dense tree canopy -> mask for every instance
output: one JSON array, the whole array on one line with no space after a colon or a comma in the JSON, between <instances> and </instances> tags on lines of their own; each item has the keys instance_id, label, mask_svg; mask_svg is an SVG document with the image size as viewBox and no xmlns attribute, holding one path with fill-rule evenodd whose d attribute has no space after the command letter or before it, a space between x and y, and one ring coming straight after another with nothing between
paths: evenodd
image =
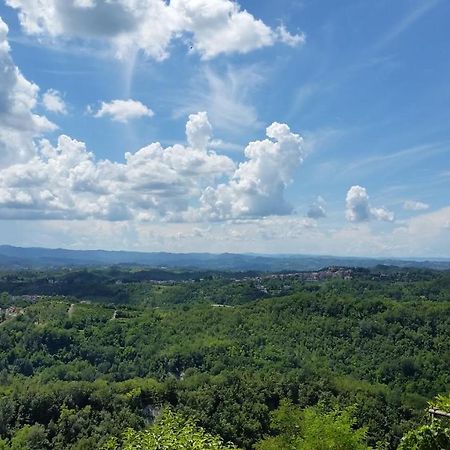
<instances>
[{"instance_id":1,"label":"dense tree canopy","mask_svg":"<svg viewBox=\"0 0 450 450\"><path fill-rule=\"evenodd\" d=\"M0 444L0 448L90 449L105 445L109 438L120 438L125 430L134 429L136 438L154 421L160 408L169 405L178 417L189 417L206 432L245 449L281 441L286 431L276 426L276 419L288 404L298 421L297 445L311 445L319 423L327 429L330 450L341 437L356 448L397 448L403 435L423 424L422 433L434 433L436 426L421 422L428 399L450 390L450 350L448 332L450 328L450 273L390 268L353 269L350 277L336 276L335 268L323 275L281 274L205 274L157 273L159 280L152 280L153 272L118 268L105 270L7 273L0 275L0 309Z\"/></svg>"}]
</instances>

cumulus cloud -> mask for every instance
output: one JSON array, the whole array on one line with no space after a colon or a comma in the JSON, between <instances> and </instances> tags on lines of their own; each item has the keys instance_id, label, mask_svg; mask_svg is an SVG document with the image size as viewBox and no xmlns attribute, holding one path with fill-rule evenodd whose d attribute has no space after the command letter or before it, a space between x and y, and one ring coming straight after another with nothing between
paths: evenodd
<instances>
[{"instance_id":1,"label":"cumulus cloud","mask_svg":"<svg viewBox=\"0 0 450 450\"><path fill-rule=\"evenodd\" d=\"M294 35L289 32L284 25L280 25L276 30L276 33L280 41L290 46L294 47L305 43L306 41L306 37L304 33L296 34Z\"/></svg>"},{"instance_id":2,"label":"cumulus cloud","mask_svg":"<svg viewBox=\"0 0 450 450\"><path fill-rule=\"evenodd\" d=\"M120 221L132 218L147 222L161 219L167 221L205 219L218 220L248 218L291 213L292 207L284 200L284 193L304 155L302 137L290 131L288 125L275 123L267 128L267 139L250 143L245 150L246 160L237 166L229 157L217 154L213 149L218 141L212 139L212 127L205 112L190 115L186 127L187 145L176 145L165 148L157 141L133 153L126 153L124 163L96 159L83 143L64 135L59 136L56 144L41 138L43 133L57 128L48 119L33 112L39 98L39 88L24 78L12 61L7 38L8 27L0 19L0 63L3 68L0 77L0 219L93 219ZM146 106L136 100L114 100L109 103L103 102L97 112L90 111L97 117L109 116L114 120L125 122L135 117L150 116L154 113ZM21 21L29 30L37 33L48 25L39 15L50 4L48 0L42 0L39 10L34 10L36 3L31 1L11 0L10 4L17 7L24 5L34 11L35 16L22 12ZM114 5L119 8L121 2L83 1L58 2L50 12L57 15L62 7L93 11L101 5L106 10ZM41 102L49 111L64 113L66 108L60 93L50 89L42 97ZM241 14L238 5L234 4L230 14ZM208 5L202 14L213 14ZM173 1L171 7L180 6L183 2ZM56 35L61 24L55 21ZM226 0L222 6L229 6Z\"/></svg>"},{"instance_id":3,"label":"cumulus cloud","mask_svg":"<svg viewBox=\"0 0 450 450\"><path fill-rule=\"evenodd\" d=\"M127 100L112 100L110 103L102 102L100 108L95 112L93 112L91 107L88 107L88 112L92 112L95 118L109 117L114 121L126 123L130 120L145 117L154 117L154 112L145 105L139 101L129 99Z\"/></svg>"},{"instance_id":4,"label":"cumulus cloud","mask_svg":"<svg viewBox=\"0 0 450 450\"><path fill-rule=\"evenodd\" d=\"M117 0L113 2L109 0L39 0L5 0L9 6L18 9L21 26L29 34L53 37L61 36L71 38L101 38L110 40L116 49L118 56L126 56L131 49L141 49L149 56L161 60L168 56L170 43L177 38L189 36L191 40L190 48L206 60L221 54L234 53L244 53L279 42L293 46L304 43L304 34L292 34L283 26L273 29L247 11L240 8L237 2L230 0L172 0L168 2L161 0Z\"/></svg>"},{"instance_id":5,"label":"cumulus cloud","mask_svg":"<svg viewBox=\"0 0 450 450\"><path fill-rule=\"evenodd\" d=\"M316 201L308 207L307 216L312 219L318 219L326 217L326 203L324 199L320 196L318 196Z\"/></svg>"},{"instance_id":6,"label":"cumulus cloud","mask_svg":"<svg viewBox=\"0 0 450 450\"><path fill-rule=\"evenodd\" d=\"M46 110L50 112L62 114L67 114L67 107L59 91L53 89L49 89L43 94L42 102Z\"/></svg>"},{"instance_id":7,"label":"cumulus cloud","mask_svg":"<svg viewBox=\"0 0 450 450\"><path fill-rule=\"evenodd\" d=\"M394 219L394 213L385 208L372 208L370 209L371 217L376 220L383 221L392 222Z\"/></svg>"},{"instance_id":8,"label":"cumulus cloud","mask_svg":"<svg viewBox=\"0 0 450 450\"><path fill-rule=\"evenodd\" d=\"M88 151L85 144L64 135L60 136L56 145L52 145L48 140L41 140L35 156L25 163L15 164L0 171L0 219L84 219L91 218L116 221L134 219L144 222L163 220L170 221L218 220L248 218L290 213L293 209L286 202L283 194L303 156L303 142L300 136L291 132L287 125L274 123L267 128L267 139L250 143L245 150L246 160L237 167L233 160L210 149L212 130L206 112L190 115L186 127L188 145L176 145L164 148L158 141L135 152L125 154L125 164L107 160L96 160L94 154Z\"/></svg>"},{"instance_id":9,"label":"cumulus cloud","mask_svg":"<svg viewBox=\"0 0 450 450\"><path fill-rule=\"evenodd\" d=\"M421 211L429 209L429 205L425 203L418 201L408 200L403 203L403 209L411 211Z\"/></svg>"},{"instance_id":10,"label":"cumulus cloud","mask_svg":"<svg viewBox=\"0 0 450 450\"><path fill-rule=\"evenodd\" d=\"M352 222L357 222L368 221L370 217L369 197L366 191L366 189L360 186L352 186L347 193L346 198L346 219Z\"/></svg>"},{"instance_id":11,"label":"cumulus cloud","mask_svg":"<svg viewBox=\"0 0 450 450\"><path fill-rule=\"evenodd\" d=\"M269 139L251 142L245 149L246 160L240 164L228 182L220 184L216 187L208 187L203 193L201 199L202 206L201 210L204 215L214 220L230 219L244 217L257 217L292 213L292 207L284 200L284 192L287 186L291 181L296 170L303 160L304 155L303 140L298 134L292 133L287 125L275 122L266 129L266 134Z\"/></svg>"},{"instance_id":12,"label":"cumulus cloud","mask_svg":"<svg viewBox=\"0 0 450 450\"><path fill-rule=\"evenodd\" d=\"M234 163L228 158L202 148L185 147L180 145L164 148L158 143L154 143L134 153L125 153L125 164L114 163L108 160L96 161L93 154L87 150L84 144L63 135L59 137L56 147L46 140L41 142L35 157L25 163L12 165L0 172L0 216L4 218L19 218L80 219L92 217L110 220L123 220L144 212L149 217L164 216L187 208L192 198L200 195L201 191L217 178L234 171ZM197 116L192 116L190 120L199 124ZM201 132L197 131L197 139L201 143ZM203 120L207 121L207 117L202 115Z\"/></svg>"},{"instance_id":13,"label":"cumulus cloud","mask_svg":"<svg viewBox=\"0 0 450 450\"><path fill-rule=\"evenodd\" d=\"M349 222L361 222L368 221L372 219L383 221L394 221L394 214L390 211L383 207L377 208L371 207L366 189L363 187L357 185L351 187L347 193L346 198L346 217Z\"/></svg>"},{"instance_id":14,"label":"cumulus cloud","mask_svg":"<svg viewBox=\"0 0 450 450\"><path fill-rule=\"evenodd\" d=\"M15 65L10 54L10 49L7 38L8 28L0 17L0 138L0 168L21 161L25 161L34 154L35 148L33 139L48 131L54 130L56 126L43 116L37 115L33 111L37 104L39 90L38 86L27 80Z\"/></svg>"},{"instance_id":15,"label":"cumulus cloud","mask_svg":"<svg viewBox=\"0 0 450 450\"><path fill-rule=\"evenodd\" d=\"M186 125L186 132L187 140L190 146L194 148L205 149L209 143L211 139L212 133L212 127L208 119L206 112L200 112L198 113L189 115L189 119Z\"/></svg>"},{"instance_id":16,"label":"cumulus cloud","mask_svg":"<svg viewBox=\"0 0 450 450\"><path fill-rule=\"evenodd\" d=\"M186 210L193 198L198 197L204 187L234 170L234 162L228 158L202 148L187 147L180 145L164 148L157 142L149 145L134 153L126 153L124 165L106 160L96 161L93 154L86 149L85 144L63 135L59 137L57 145L53 147L47 140L42 142L37 156L27 164L14 165L0 173L0 215L4 218L84 219L89 217L108 220L124 220L132 218L141 218L145 220L169 217L176 212ZM197 117L193 115L189 120L198 123ZM200 131L197 136L200 140Z\"/></svg>"}]
</instances>

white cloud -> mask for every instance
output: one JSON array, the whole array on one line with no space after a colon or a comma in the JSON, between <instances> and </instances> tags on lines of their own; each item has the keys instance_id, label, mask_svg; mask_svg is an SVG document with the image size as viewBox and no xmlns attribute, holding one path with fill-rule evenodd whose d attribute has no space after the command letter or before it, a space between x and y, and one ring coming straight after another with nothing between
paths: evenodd
<instances>
[{"instance_id":1,"label":"white cloud","mask_svg":"<svg viewBox=\"0 0 450 450\"><path fill-rule=\"evenodd\" d=\"M326 203L324 199L320 196L318 196L316 201L312 204L310 206L308 209L307 214L308 217L314 219L318 219L326 217Z\"/></svg>"},{"instance_id":2,"label":"white cloud","mask_svg":"<svg viewBox=\"0 0 450 450\"><path fill-rule=\"evenodd\" d=\"M214 252L293 253L360 256L435 257L439 256L448 258L450 254L450 206L409 219L395 228L376 229L370 223L348 224L335 229L322 227L314 220L293 215L218 222L212 222L208 224L176 223L131 220L127 221L110 221L95 219L71 220L34 221L18 220L0 221L3 237L10 243L22 246L42 246L79 248L132 249L143 251L197 251Z\"/></svg>"},{"instance_id":3,"label":"white cloud","mask_svg":"<svg viewBox=\"0 0 450 450\"><path fill-rule=\"evenodd\" d=\"M9 53L10 49L10 48L9 44L7 40L7 36L9 31L8 27L5 22L1 19L0 20L0 51L2 52L2 56L5 54Z\"/></svg>"},{"instance_id":4,"label":"white cloud","mask_svg":"<svg viewBox=\"0 0 450 450\"><path fill-rule=\"evenodd\" d=\"M186 132L187 140L190 146L194 148L205 149L209 143L211 139L212 133L212 128L207 116L207 112L200 112L198 113L189 115L189 120L186 125Z\"/></svg>"},{"instance_id":5,"label":"white cloud","mask_svg":"<svg viewBox=\"0 0 450 450\"><path fill-rule=\"evenodd\" d=\"M49 89L43 94L42 102L46 110L50 112L62 114L67 114L67 107L61 95L61 93L53 89Z\"/></svg>"},{"instance_id":6,"label":"white cloud","mask_svg":"<svg viewBox=\"0 0 450 450\"><path fill-rule=\"evenodd\" d=\"M377 208L371 207L366 189L363 187L357 185L351 187L347 193L346 198L346 217L349 222L361 222L368 221L372 219L383 221L394 221L394 214L390 211L383 207Z\"/></svg>"},{"instance_id":7,"label":"white cloud","mask_svg":"<svg viewBox=\"0 0 450 450\"><path fill-rule=\"evenodd\" d=\"M275 37L271 29L261 21L256 19L248 12L240 9L237 3L231 1L217 0L176 0L171 2L180 17L184 19L185 30L193 34L193 49L201 54L203 58L208 59L222 53L231 53L236 52L245 53L258 48L272 45Z\"/></svg>"},{"instance_id":8,"label":"white cloud","mask_svg":"<svg viewBox=\"0 0 450 450\"><path fill-rule=\"evenodd\" d=\"M449 226L450 220L450 207L446 207L438 210L421 214L412 218L401 226L396 228L392 236L392 241L398 246L402 246L404 254L419 255L425 255L449 257L450 253L450 230Z\"/></svg>"},{"instance_id":9,"label":"white cloud","mask_svg":"<svg viewBox=\"0 0 450 450\"><path fill-rule=\"evenodd\" d=\"M221 139L212 139L210 143L210 148L224 151L233 152L237 152L242 153L244 149L241 145L231 142L224 141Z\"/></svg>"},{"instance_id":10,"label":"white cloud","mask_svg":"<svg viewBox=\"0 0 450 450\"><path fill-rule=\"evenodd\" d=\"M0 56L5 70L1 72L0 97L0 140L3 170L0 165L0 219L84 219L120 220L137 219L145 221L166 220L225 219L290 213L292 208L286 202L283 194L303 156L303 142L300 136L290 132L288 125L273 123L267 130L268 139L250 143L245 150L246 160L237 167L231 158L210 150L218 143L212 140L212 127L205 112L190 115L186 127L188 146L179 145L163 148L158 141L135 152L125 154L125 164L105 160L96 161L94 154L87 150L85 144L64 135L59 136L56 146L46 140L35 140L44 132L56 128L47 119L32 112L37 103L39 88L25 79L12 62L6 37L8 27L0 21ZM153 115L152 111L140 102L133 100L114 100L109 103L103 102L94 116L99 117L108 116L115 120L125 122L132 118ZM65 107L58 91L50 90L44 94L43 101L49 110L63 112ZM95 9L93 5L83 2L83 9Z\"/></svg>"},{"instance_id":11,"label":"white cloud","mask_svg":"<svg viewBox=\"0 0 450 450\"><path fill-rule=\"evenodd\" d=\"M157 142L149 145L134 153L126 153L124 165L106 160L96 161L94 155L86 149L85 144L63 135L59 137L57 145L53 146L46 140L41 141L36 155L27 162L12 165L0 171L0 218L34 219L39 218L58 219L84 219L90 217L108 220L122 220L139 217L146 220L158 218L169 219L192 205L200 196L203 190L219 179L234 172L236 166L230 158L216 154L206 148L211 130L205 113L190 116L186 129L190 142L188 147L180 145L164 148Z\"/></svg>"},{"instance_id":12,"label":"white cloud","mask_svg":"<svg viewBox=\"0 0 450 450\"><path fill-rule=\"evenodd\" d=\"M352 186L347 193L346 198L346 219L352 222L357 222L368 221L370 217L369 197L366 191L366 189L360 186Z\"/></svg>"},{"instance_id":13,"label":"white cloud","mask_svg":"<svg viewBox=\"0 0 450 450\"><path fill-rule=\"evenodd\" d=\"M381 231L375 230L369 223L351 224L335 229L322 229L315 220L294 215L286 216L274 216L248 220L212 223L205 229L193 232L192 224L181 223L160 225L156 224L142 224L137 226L135 232L142 248L178 251L212 251L217 252L232 251L236 252L285 253L333 254L338 255L361 256L446 256L450 256L450 230L447 226L450 221L450 206L437 211L413 218L401 227ZM68 234L73 237L73 229L68 225ZM114 240L113 231L110 238ZM89 239L89 231L85 234Z\"/></svg>"},{"instance_id":14,"label":"white cloud","mask_svg":"<svg viewBox=\"0 0 450 450\"><path fill-rule=\"evenodd\" d=\"M112 100L110 103L102 102L100 108L93 114L95 118L109 117L114 121L126 123L130 120L145 117L154 117L154 112L139 101L129 99L127 100ZM90 106L87 111L93 111Z\"/></svg>"},{"instance_id":15,"label":"white cloud","mask_svg":"<svg viewBox=\"0 0 450 450\"><path fill-rule=\"evenodd\" d=\"M266 132L268 139L252 142L245 148L245 155L247 160L240 164L228 182L220 184L216 187L208 187L203 193L201 199L202 206L201 210L203 214L214 220L232 219L243 217L256 217L281 214L288 214L292 212L292 207L284 200L284 192L287 186L291 181L297 168L303 160L304 153L302 136L292 133L287 125L275 122L267 128Z\"/></svg>"},{"instance_id":16,"label":"white cloud","mask_svg":"<svg viewBox=\"0 0 450 450\"><path fill-rule=\"evenodd\" d=\"M173 0L169 3L162 0L117 0L113 2L109 0L39 0L5 0L8 5L19 10L19 19L24 31L29 34L46 36L90 39L95 38L108 39L114 46L119 57L125 57L131 50L141 49L149 56L161 60L168 56L170 43L177 38L190 36L192 51L200 54L203 59L209 59L221 54L244 53L280 42L293 46L304 42L304 34L294 35L289 33L283 25L274 30L245 10L242 10L237 2L230 0Z\"/></svg>"},{"instance_id":17,"label":"white cloud","mask_svg":"<svg viewBox=\"0 0 450 450\"><path fill-rule=\"evenodd\" d=\"M95 0L74 0L74 6L81 8L91 8L95 7Z\"/></svg>"},{"instance_id":18,"label":"white cloud","mask_svg":"<svg viewBox=\"0 0 450 450\"><path fill-rule=\"evenodd\" d=\"M403 205L403 209L411 211L421 211L429 209L429 205L420 201L406 200Z\"/></svg>"},{"instance_id":19,"label":"white cloud","mask_svg":"<svg viewBox=\"0 0 450 450\"><path fill-rule=\"evenodd\" d=\"M253 129L262 126L258 119L256 110L251 104L249 99L255 88L263 82L261 74L264 69L259 66L252 66L238 69L229 65L226 70L220 73L213 70L209 67L203 68L201 72L193 79L187 92L184 88L182 94L177 94L173 101L175 108L175 117L188 115L193 110L206 110L215 128L236 134L243 130L247 133L249 129Z\"/></svg>"},{"instance_id":20,"label":"white cloud","mask_svg":"<svg viewBox=\"0 0 450 450\"><path fill-rule=\"evenodd\" d=\"M375 219L375 220L391 222L394 221L394 213L385 208L381 207L383 208L370 208L371 217Z\"/></svg>"},{"instance_id":21,"label":"white cloud","mask_svg":"<svg viewBox=\"0 0 450 450\"><path fill-rule=\"evenodd\" d=\"M37 103L39 88L24 77L11 58L10 49L7 38L8 28L0 17L0 135L0 168L21 161L25 161L34 154L35 150L33 139L48 131L54 130L56 126L43 116L36 115L33 111Z\"/></svg>"},{"instance_id":22,"label":"white cloud","mask_svg":"<svg viewBox=\"0 0 450 450\"><path fill-rule=\"evenodd\" d=\"M280 41L290 46L294 47L305 43L306 41L306 37L304 33L296 34L294 35L289 32L284 25L280 25L276 30L276 33Z\"/></svg>"},{"instance_id":23,"label":"white cloud","mask_svg":"<svg viewBox=\"0 0 450 450\"><path fill-rule=\"evenodd\" d=\"M245 149L246 160L237 167L229 157L217 154L209 148L212 132L206 112L190 115L186 127L188 146L179 145L163 148L159 142L153 143L135 152L125 154L125 164L104 160L96 161L93 153L89 152L84 144L64 135L60 136L55 147L47 140L41 141L36 155L27 162L13 165L0 171L0 219L84 219L91 218L116 221L134 219L147 222L170 221L223 220L266 216L291 213L292 209L284 200L284 190L291 180L303 157L303 140L299 135L292 133L287 125L274 123L267 128L267 140L251 142Z\"/></svg>"}]
</instances>

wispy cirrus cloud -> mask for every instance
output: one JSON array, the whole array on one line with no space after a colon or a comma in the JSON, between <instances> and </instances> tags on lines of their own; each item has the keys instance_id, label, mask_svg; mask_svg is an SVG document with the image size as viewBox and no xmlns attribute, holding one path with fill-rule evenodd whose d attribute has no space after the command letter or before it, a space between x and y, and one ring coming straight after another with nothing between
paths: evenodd
<instances>
[{"instance_id":1,"label":"wispy cirrus cloud","mask_svg":"<svg viewBox=\"0 0 450 450\"><path fill-rule=\"evenodd\" d=\"M427 159L434 155L437 155L448 151L449 145L449 141L443 141L441 142L435 142L417 145L399 150L395 150L389 153L384 153L357 159L344 167L342 173L347 175L349 172L366 170L364 171L373 171L382 169L387 166L392 166L397 161L406 160L410 163L416 163L424 159Z\"/></svg>"},{"instance_id":2,"label":"wispy cirrus cloud","mask_svg":"<svg viewBox=\"0 0 450 450\"><path fill-rule=\"evenodd\" d=\"M263 126L258 117L256 108L252 104L251 100L255 90L264 82L263 69L259 66L248 66L239 69L229 65L224 72L220 73L207 65L200 70L190 83L188 89L183 89L183 95L177 95L172 98L175 117L182 117L194 110L206 110L215 128L236 134L243 130L254 129Z\"/></svg>"},{"instance_id":3,"label":"wispy cirrus cloud","mask_svg":"<svg viewBox=\"0 0 450 450\"><path fill-rule=\"evenodd\" d=\"M386 33L381 38L375 45L373 49L378 50L385 46L405 32L410 28L431 10L438 6L438 5L443 0L428 0L426 1L418 1L414 7L409 11Z\"/></svg>"}]
</instances>

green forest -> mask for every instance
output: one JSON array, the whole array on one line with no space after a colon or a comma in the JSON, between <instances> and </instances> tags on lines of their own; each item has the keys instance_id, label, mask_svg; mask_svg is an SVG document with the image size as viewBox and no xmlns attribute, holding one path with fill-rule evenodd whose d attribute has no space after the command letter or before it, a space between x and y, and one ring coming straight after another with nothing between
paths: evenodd
<instances>
[{"instance_id":1,"label":"green forest","mask_svg":"<svg viewBox=\"0 0 450 450\"><path fill-rule=\"evenodd\" d=\"M112 268L0 272L0 449L28 450L149 449L287 449L318 450L373 449L427 450L450 449L450 419L430 416L429 407L450 412L450 272L380 266L373 269L328 268L317 272L279 273L247 273L182 271L117 266Z\"/></svg>"}]
</instances>

